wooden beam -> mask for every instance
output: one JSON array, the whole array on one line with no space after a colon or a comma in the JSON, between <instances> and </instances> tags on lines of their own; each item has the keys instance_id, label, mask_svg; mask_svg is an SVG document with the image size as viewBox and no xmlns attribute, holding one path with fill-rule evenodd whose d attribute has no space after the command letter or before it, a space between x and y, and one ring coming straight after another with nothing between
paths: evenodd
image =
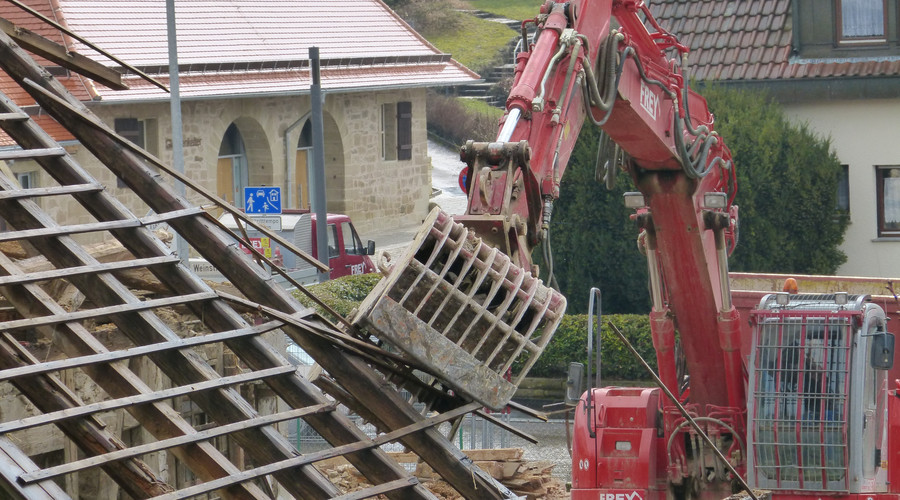
<instances>
[{"instance_id":1,"label":"wooden beam","mask_svg":"<svg viewBox=\"0 0 900 500\"><path fill-rule=\"evenodd\" d=\"M57 186L22 189L14 191L0 191L0 199L30 198L39 197L68 195L81 192L94 192L102 190L103 186L97 183L68 186Z\"/></svg>"},{"instance_id":2,"label":"wooden beam","mask_svg":"<svg viewBox=\"0 0 900 500\"><path fill-rule=\"evenodd\" d=\"M281 376L295 371L293 367L285 366L259 371L254 371L210 380L206 382L182 386L89 404L67 409L24 418L11 422L0 424L0 433L22 430L42 425L55 424L73 418L90 416L105 411L124 408L133 405L138 405L170 399L176 397L189 395L193 392L223 388L247 382L262 381L269 377Z\"/></svg>"},{"instance_id":3,"label":"wooden beam","mask_svg":"<svg viewBox=\"0 0 900 500\"><path fill-rule=\"evenodd\" d=\"M112 262L94 265L73 267L40 272L35 272L20 276L0 276L0 286L30 283L70 277L70 276L103 272L111 272L134 269L157 265L168 265L180 262L178 256L169 256L165 257L159 257Z\"/></svg>"},{"instance_id":4,"label":"wooden beam","mask_svg":"<svg viewBox=\"0 0 900 500\"><path fill-rule=\"evenodd\" d=\"M471 412L482 406L478 403L472 403L446 413L423 419L416 423L378 436L368 442L350 443L330 449L310 453L286 460L287 463L308 464L387 444L409 435L418 433ZM161 496L158 500L179 500L188 498L213 491L232 481L237 482L247 481L270 474L278 464L272 464L245 471L234 477L213 481L174 492Z\"/></svg>"},{"instance_id":5,"label":"wooden beam","mask_svg":"<svg viewBox=\"0 0 900 500\"><path fill-rule=\"evenodd\" d=\"M0 370L0 381L13 379L19 377L53 372L67 369L83 367L95 364L107 364L169 350L177 350L221 342L232 339L249 336L256 336L282 327L282 322L268 322L261 325L223 332L215 333L146 345L113 352L99 352L91 355L79 356L61 360L49 361L36 365L31 365L13 369Z\"/></svg>"},{"instance_id":6,"label":"wooden beam","mask_svg":"<svg viewBox=\"0 0 900 500\"><path fill-rule=\"evenodd\" d=\"M158 402L127 407L128 411L144 426L148 433L159 439L195 433L195 429L167 404ZM112 397L124 397L153 391L123 363L85 364L80 368ZM206 480L228 476L239 470L210 443L200 443L196 445L177 448L171 451L199 477ZM58 347L69 356L103 355L105 348L78 323L69 323L48 327L36 327L37 331L48 338L56 338ZM52 301L43 289L33 284L3 287L3 294L21 311L26 311L38 316L66 313L59 305ZM261 500L267 498L259 488L252 484L244 483L219 492L224 498L238 500L250 499ZM5 272L21 275L22 271L5 255L0 255L0 268ZM27 368L23 366L8 372Z\"/></svg>"},{"instance_id":7,"label":"wooden beam","mask_svg":"<svg viewBox=\"0 0 900 500\"><path fill-rule=\"evenodd\" d=\"M0 242L4 241L27 240L36 238L60 236L112 230L157 224L163 222L170 222L177 218L193 216L205 216L206 212L200 207L193 207L186 209L167 212L145 217L141 219L128 219L62 226L44 227L37 229L25 229L0 233Z\"/></svg>"},{"instance_id":8,"label":"wooden beam","mask_svg":"<svg viewBox=\"0 0 900 500\"><path fill-rule=\"evenodd\" d=\"M239 430L276 424L288 420L298 419L316 413L335 410L336 403L316 405L253 418L241 422L215 427L192 434L140 445L102 455L79 460L33 472L24 473L19 476L19 481L28 484L52 479L64 475L85 470L112 462L128 459L167 449L208 440L230 434Z\"/></svg>"},{"instance_id":9,"label":"wooden beam","mask_svg":"<svg viewBox=\"0 0 900 500\"><path fill-rule=\"evenodd\" d=\"M62 410L77 407L80 403L58 379L45 375L19 380L12 383L42 412ZM148 498L169 492L171 488L163 482L142 462L137 459L121 464L110 464L103 469L112 477L134 498ZM60 429L87 454L101 454L124 448L122 443L106 431L92 416L63 422L59 425ZM0 366L10 367L37 362L15 340L6 335L0 341Z\"/></svg>"},{"instance_id":10,"label":"wooden beam","mask_svg":"<svg viewBox=\"0 0 900 500\"><path fill-rule=\"evenodd\" d=\"M98 132L96 118L87 118L89 111L54 81L42 79L39 70L12 45L3 43L0 36L0 65L22 85L28 79L41 83L61 101L48 98L42 92L34 91L33 96L40 96L41 103L54 108L51 114L78 137L80 141L158 212L187 207L186 201L177 195L171 187L160 183L155 172L114 137L113 131ZM246 259L240 249L221 245L231 238L209 221L198 218L185 218L171 224L196 247L202 247L201 254L228 268L228 274L247 279L238 285L253 291L252 298L263 304L265 296L287 306L284 310L301 315L311 314ZM447 459L431 465L440 472L443 465L459 469L453 479L473 497L502 498L493 481L463 456L440 452ZM381 450L356 451L346 458L368 478L379 484L409 475ZM322 402L324 396L300 376L273 379L268 385L290 405L301 406ZM250 367L257 369L286 361L266 343L256 338L228 342L229 347ZM359 441L362 432L344 416L312 416L307 421L331 443ZM148 257L166 251L145 228L115 230L114 234L136 257ZM240 316L223 302L212 301L196 311L212 329L231 329L242 323ZM75 195L98 220L117 220L125 216L117 203L106 192L87 195ZM159 279L177 293L191 293L203 284L185 268L176 265L170 272L157 274ZM61 184L85 183L87 179L67 156L41 164ZM369 366L352 363L347 367L370 384L368 399L380 398L384 391L383 379L375 375ZM174 360L158 364L181 379L199 374L189 360ZM308 485L303 468L276 474L277 479L290 490ZM17 129L16 124L0 124L20 144L38 144L35 133ZM79 288L101 299L112 284L94 281L80 284ZM392 410L414 415L407 418L422 418L407 402L391 398L387 403ZM157 341L159 334L138 325L126 325L133 333L146 335L137 339L144 343ZM388 494L392 498L434 498L424 487L416 487L402 494ZM416 445L422 452L426 448L453 448L441 435L440 442L430 438ZM251 444L247 450L259 456L257 463L271 462L259 453L261 447ZM335 352L338 358L328 359L328 364L347 362L349 358ZM44 255L58 251L57 245L42 248ZM329 344L318 344L316 350L333 349ZM73 113L67 106L79 111Z\"/></svg>"},{"instance_id":11,"label":"wooden beam","mask_svg":"<svg viewBox=\"0 0 900 500\"><path fill-rule=\"evenodd\" d=\"M170 306L181 305L194 301L206 301L214 299L218 296L213 292L201 292L187 296L179 296L155 299L103 307L63 314L56 314L52 316L36 317L19 320L0 322L0 330L8 331L80 321L93 318L108 316L117 316L146 311L157 308ZM76 279L82 275L76 275L71 278Z\"/></svg>"},{"instance_id":12,"label":"wooden beam","mask_svg":"<svg viewBox=\"0 0 900 500\"><path fill-rule=\"evenodd\" d=\"M4 161L15 160L20 160L35 159L45 157L62 156L66 154L65 148L57 147L52 148L28 149L10 150L0 151L0 160Z\"/></svg>"},{"instance_id":13,"label":"wooden beam","mask_svg":"<svg viewBox=\"0 0 900 500\"><path fill-rule=\"evenodd\" d=\"M114 90L126 90L130 88L122 82L120 73L78 53L69 51L65 47L25 29L19 27L5 19L0 18L0 29L13 39L20 46L31 52L96 81Z\"/></svg>"}]
</instances>

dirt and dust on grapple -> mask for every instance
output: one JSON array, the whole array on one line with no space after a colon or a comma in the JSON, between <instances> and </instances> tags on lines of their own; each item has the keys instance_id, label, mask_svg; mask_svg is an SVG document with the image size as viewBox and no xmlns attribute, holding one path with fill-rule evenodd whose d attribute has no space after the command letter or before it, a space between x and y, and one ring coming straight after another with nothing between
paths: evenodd
<instances>
[{"instance_id":1,"label":"dirt and dust on grapple","mask_svg":"<svg viewBox=\"0 0 900 500\"><path fill-rule=\"evenodd\" d=\"M544 285L537 277L513 264L507 256L486 244L473 232L436 207L429 215L409 248L361 305L353 321L410 356L436 374L441 381L454 390L493 409L500 409L506 405L522 380L550 340L565 310L566 300L560 293Z\"/></svg>"}]
</instances>

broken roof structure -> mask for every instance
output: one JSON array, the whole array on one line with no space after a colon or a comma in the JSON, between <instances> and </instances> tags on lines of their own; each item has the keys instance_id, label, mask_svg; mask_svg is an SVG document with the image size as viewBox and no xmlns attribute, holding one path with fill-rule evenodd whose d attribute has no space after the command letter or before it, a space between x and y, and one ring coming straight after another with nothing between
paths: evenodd
<instances>
[{"instance_id":1,"label":"broken roof structure","mask_svg":"<svg viewBox=\"0 0 900 500\"><path fill-rule=\"evenodd\" d=\"M127 74L123 79L131 88L121 97L78 75L57 79L5 34L0 32L0 66L12 80L0 97L0 127L21 149L4 151L0 160L34 159L55 184L26 190L0 171L0 216L9 227L0 240L21 243L41 262L28 264L0 252L0 290L8 305L0 322L0 380L11 395L25 401L26 414L3 414L0 423L0 492L7 498L66 498L65 477L98 468L132 498L187 498L212 492L224 498L270 498L276 496L273 484L295 498L364 498L382 493L391 498L434 498L429 491L378 447L396 440L418 455L466 498L509 498L514 495L474 464L434 427L482 407L419 381L409 360L385 351L343 319L341 328L301 303L273 281L268 271L247 258L232 234L162 180L159 170L191 182L111 130L87 109L81 99L163 99L162 90ZM325 71L348 76L325 85L376 85L410 64L420 69L423 86L434 75L461 70L442 56L422 48L428 44L402 37L398 19L390 16L383 33L396 58L384 61L362 49L353 58L324 64ZM38 105L154 210L155 215L137 217L80 166L19 104L25 99ZM267 67L274 54L258 46L239 49L257 53L259 67L249 69L295 91L304 86L305 43L317 40L327 60L330 47L354 47L355 32L331 38L321 30L292 45L266 39L282 67ZM149 226L163 221L225 275L240 293L218 292L192 274ZM224 23L230 17L221 9L260 5L245 2L178 2L197 31L185 30L183 65L191 72L191 53L205 50L200 25L211 22ZM351 5L385 10L378 1L336 2L284 2L294 10L274 13L257 10L260 17L285 22L285 37L298 35L291 18L313 15L325 30L329 16L351 16ZM30 432L62 432L78 450L80 459L50 465L38 462L21 448L21 437ZM126 8L111 8L108 2L77 2L84 10L67 8L69 25L101 12L122 22L119 29L141 25L143 15L160 15L145 2L129 2ZM348 495L312 466L317 460L343 455L372 486ZM326 371L313 385L262 335L282 331ZM241 72L222 71L230 64L230 50L222 50L219 68L196 68L195 92L227 92L240 87ZM280 422L301 417L331 445L322 451L302 454L274 428ZM70 197L78 202L88 223L61 225L39 205L44 197ZM122 409L150 439L128 446L110 431L101 414ZM179 487L143 458L167 449L193 474L189 486ZM127 249L128 259L102 261L72 236L88 233ZM157 32L126 56L148 71L163 63ZM260 415L243 389L249 385L271 393L277 402L272 413ZM236 362L227 374L202 352L209 345L222 345ZM207 425L194 426L172 405L179 397L204 411ZM127 285L127 273L141 271L159 282L153 292L137 292ZM372 438L336 408L337 400L376 426L379 432ZM82 299L63 302L49 288L62 280ZM402 386L433 410L427 417L400 394ZM109 44L123 35L114 29L112 33L85 33ZM79 395L87 384L96 388L97 398L87 402ZM29 348L32 342L49 347L39 360ZM225 202L192 184L209 201L227 209ZM228 440L229 454L216 447L216 440ZM173 309L192 319L171 321ZM62 380L77 377L79 392ZM97 325L114 338L98 334ZM148 370L160 376L148 380Z\"/></svg>"}]
</instances>

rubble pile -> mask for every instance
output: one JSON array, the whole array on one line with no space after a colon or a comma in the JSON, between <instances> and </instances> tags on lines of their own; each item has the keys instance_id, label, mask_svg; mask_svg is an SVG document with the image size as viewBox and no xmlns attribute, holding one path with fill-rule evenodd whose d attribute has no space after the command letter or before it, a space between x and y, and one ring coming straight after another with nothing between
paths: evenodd
<instances>
[{"instance_id":1,"label":"rubble pile","mask_svg":"<svg viewBox=\"0 0 900 500\"><path fill-rule=\"evenodd\" d=\"M552 476L553 464L549 462L524 460L522 448L504 448L506 449L466 450L464 451L478 466L515 493L529 500L560 500L570 498L565 486L561 480ZM415 470L414 475L441 500L459 500L463 498L449 485L445 482L424 462L418 462L418 457L410 453L389 453L396 461ZM342 459L335 459L318 463L315 466L346 493L353 492L369 486L355 468Z\"/></svg>"}]
</instances>

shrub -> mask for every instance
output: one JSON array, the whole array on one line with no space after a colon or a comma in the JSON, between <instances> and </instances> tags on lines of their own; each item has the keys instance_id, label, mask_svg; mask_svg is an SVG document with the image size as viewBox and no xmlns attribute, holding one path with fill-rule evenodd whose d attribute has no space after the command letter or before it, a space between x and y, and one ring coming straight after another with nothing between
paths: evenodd
<instances>
[{"instance_id":1,"label":"shrub","mask_svg":"<svg viewBox=\"0 0 900 500\"><path fill-rule=\"evenodd\" d=\"M307 287L316 297L343 316L348 316L371 291L380 280L382 276L377 273L347 276ZM327 313L302 292L296 291L293 293L303 305L317 309L320 313L327 316Z\"/></svg>"},{"instance_id":2,"label":"shrub","mask_svg":"<svg viewBox=\"0 0 900 500\"><path fill-rule=\"evenodd\" d=\"M646 370L608 326L606 321L610 321L619 328L645 360L655 369L656 359L652 344L648 315L604 315L601 331L601 378L616 380L646 380L651 378ZM579 362L587 364L587 315L565 315L562 320L553 338L531 370L528 376L543 377L565 377L570 362Z\"/></svg>"},{"instance_id":3,"label":"shrub","mask_svg":"<svg viewBox=\"0 0 900 500\"><path fill-rule=\"evenodd\" d=\"M388 0L384 2L390 7L414 29L426 36L455 31L460 28L463 23L463 18L457 10L460 6L458 2L451 0Z\"/></svg>"},{"instance_id":4,"label":"shrub","mask_svg":"<svg viewBox=\"0 0 900 500\"><path fill-rule=\"evenodd\" d=\"M462 103L458 98L429 93L427 104L427 121L430 132L458 146L464 145L467 140L484 141L490 141L495 138L498 130L499 117L503 112L497 108L496 112L487 109L477 110Z\"/></svg>"}]
</instances>

